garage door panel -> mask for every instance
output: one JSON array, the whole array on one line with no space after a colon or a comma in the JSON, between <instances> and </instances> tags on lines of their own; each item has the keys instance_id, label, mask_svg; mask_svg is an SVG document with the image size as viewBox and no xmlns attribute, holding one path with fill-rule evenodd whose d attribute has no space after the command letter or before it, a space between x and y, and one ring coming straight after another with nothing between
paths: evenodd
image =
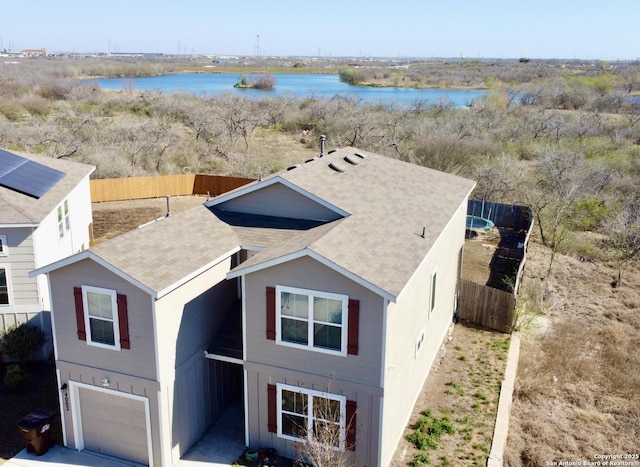
<instances>
[{"instance_id":1,"label":"garage door panel","mask_svg":"<svg viewBox=\"0 0 640 467\"><path fill-rule=\"evenodd\" d=\"M82 428L84 444L86 449L121 458L132 460L139 463L148 464L148 457L145 404L141 401L109 393L81 388L79 394Z\"/></svg>"}]
</instances>

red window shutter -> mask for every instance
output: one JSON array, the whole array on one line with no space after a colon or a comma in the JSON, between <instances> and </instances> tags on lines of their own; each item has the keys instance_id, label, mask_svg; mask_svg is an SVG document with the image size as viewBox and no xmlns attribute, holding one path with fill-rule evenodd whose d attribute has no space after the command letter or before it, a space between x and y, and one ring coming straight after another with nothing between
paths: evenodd
<instances>
[{"instance_id":1,"label":"red window shutter","mask_svg":"<svg viewBox=\"0 0 640 467\"><path fill-rule=\"evenodd\" d=\"M348 308L348 343L347 350L349 355L358 355L359 329L359 301L355 300L349 299Z\"/></svg>"},{"instance_id":2,"label":"red window shutter","mask_svg":"<svg viewBox=\"0 0 640 467\"><path fill-rule=\"evenodd\" d=\"M346 437L345 441L346 445L346 449L351 451L355 451L356 443L357 414L357 405L356 401L346 400Z\"/></svg>"},{"instance_id":3,"label":"red window shutter","mask_svg":"<svg viewBox=\"0 0 640 467\"><path fill-rule=\"evenodd\" d=\"M271 340L275 340L276 336L276 295L274 287L266 287L266 335L267 339Z\"/></svg>"},{"instance_id":4,"label":"red window shutter","mask_svg":"<svg viewBox=\"0 0 640 467\"><path fill-rule=\"evenodd\" d=\"M86 341L86 333L83 303L82 291L81 287L74 287L74 294L75 306L77 329L78 340Z\"/></svg>"},{"instance_id":5,"label":"red window shutter","mask_svg":"<svg viewBox=\"0 0 640 467\"><path fill-rule=\"evenodd\" d=\"M120 338L120 345L121 349L130 349L129 329L128 324L128 316L127 303L126 296L121 294L117 294L117 301L118 315Z\"/></svg>"},{"instance_id":6,"label":"red window shutter","mask_svg":"<svg viewBox=\"0 0 640 467\"><path fill-rule=\"evenodd\" d=\"M268 384L268 431L272 433L277 433L277 392L276 385Z\"/></svg>"}]
</instances>

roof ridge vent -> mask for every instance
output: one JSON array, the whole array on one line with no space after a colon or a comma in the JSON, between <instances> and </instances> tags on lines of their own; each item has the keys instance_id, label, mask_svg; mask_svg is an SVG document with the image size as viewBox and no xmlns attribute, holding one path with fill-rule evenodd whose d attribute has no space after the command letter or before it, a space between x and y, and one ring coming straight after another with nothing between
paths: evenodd
<instances>
[{"instance_id":1,"label":"roof ridge vent","mask_svg":"<svg viewBox=\"0 0 640 467\"><path fill-rule=\"evenodd\" d=\"M352 165L359 165L361 162L362 161L358 158L351 156L353 155L348 155L344 157L344 159L345 161Z\"/></svg>"},{"instance_id":2,"label":"roof ridge vent","mask_svg":"<svg viewBox=\"0 0 640 467\"><path fill-rule=\"evenodd\" d=\"M337 149L332 149L328 151L327 154L331 154L337 151Z\"/></svg>"},{"instance_id":3,"label":"roof ridge vent","mask_svg":"<svg viewBox=\"0 0 640 467\"><path fill-rule=\"evenodd\" d=\"M359 153L354 153L354 155L362 159L366 159L366 155Z\"/></svg>"},{"instance_id":4,"label":"roof ridge vent","mask_svg":"<svg viewBox=\"0 0 640 467\"><path fill-rule=\"evenodd\" d=\"M329 167L335 171L340 173L344 173L346 171L346 167L338 162L336 161L329 163Z\"/></svg>"}]
</instances>

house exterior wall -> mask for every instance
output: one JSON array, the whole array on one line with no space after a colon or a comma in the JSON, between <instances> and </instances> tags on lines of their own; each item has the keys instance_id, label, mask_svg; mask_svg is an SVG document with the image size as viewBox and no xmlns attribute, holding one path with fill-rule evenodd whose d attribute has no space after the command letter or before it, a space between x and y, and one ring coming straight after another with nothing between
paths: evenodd
<instances>
[{"instance_id":1,"label":"house exterior wall","mask_svg":"<svg viewBox=\"0 0 640 467\"><path fill-rule=\"evenodd\" d=\"M4 331L9 326L26 322L43 330L48 338L40 353L34 357L46 358L53 349L50 315L51 306L48 281L44 274L34 278L29 278L28 273L37 268L58 260L77 252L89 246L89 226L92 221L89 182L88 175L65 198L68 203L70 214L70 228L63 239L58 236L57 208L47 215L37 227L22 227L0 226L0 235L6 236L9 252L7 256L0 256L0 265L9 265L11 292L11 304L7 306L0 306L0 331Z\"/></svg>"},{"instance_id":2,"label":"house exterior wall","mask_svg":"<svg viewBox=\"0 0 640 467\"><path fill-rule=\"evenodd\" d=\"M0 225L0 234L6 237L8 254L0 257L0 264L9 265L10 279L10 306L0 306L0 312L29 312L41 310L36 282L28 276L29 272L34 269L35 265L33 242L33 227L4 228Z\"/></svg>"},{"instance_id":3,"label":"house exterior wall","mask_svg":"<svg viewBox=\"0 0 640 467\"><path fill-rule=\"evenodd\" d=\"M83 250L89 247L89 226L92 222L92 215L89 176L87 176L62 200L56 208L43 219L34 235L34 241L35 267L38 268ZM62 239L58 232L57 207L63 204L66 199L68 204L70 227L67 232L66 228Z\"/></svg>"},{"instance_id":4,"label":"house exterior wall","mask_svg":"<svg viewBox=\"0 0 640 467\"><path fill-rule=\"evenodd\" d=\"M46 358L52 350L51 327L49 308L45 308L45 297L40 297L38 285L40 279L32 279L28 277L28 273L35 268L33 249L33 227L20 227L4 228L0 225L0 234L6 241L6 254L0 256L0 266L6 270L9 287L9 305L0 305L0 334L11 326L27 323L43 330L49 338L41 350L33 355L34 358ZM49 298L47 292L46 303L48 304Z\"/></svg>"},{"instance_id":5,"label":"house exterior wall","mask_svg":"<svg viewBox=\"0 0 640 467\"><path fill-rule=\"evenodd\" d=\"M165 434L167 445L171 445L171 458L174 463L197 441L212 421L211 390L209 386L210 376L210 367L204 353L228 311L234 308L237 297L236 280L226 281L226 274L230 269L232 261L229 257L157 301L155 305L155 312L158 337L158 365L163 395L162 410L164 419L171 420L171 430Z\"/></svg>"},{"instance_id":6,"label":"house exterior wall","mask_svg":"<svg viewBox=\"0 0 640 467\"><path fill-rule=\"evenodd\" d=\"M340 217L337 213L314 201L279 183L275 183L256 191L220 204L220 209L236 212L257 214L271 216L290 218L320 220L334 220Z\"/></svg>"},{"instance_id":7,"label":"house exterior wall","mask_svg":"<svg viewBox=\"0 0 640 467\"><path fill-rule=\"evenodd\" d=\"M466 199L456 211L446 228L441 234L428 255L398 298L397 303L389 303L386 321L386 340L383 419L381 437L381 465L388 465L412 413L413 408L443 341L452 323L458 272L458 253L463 246L466 217ZM437 273L435 308L430 314L430 291L433 272ZM415 350L423 332L424 337L419 351Z\"/></svg>"},{"instance_id":8,"label":"house exterior wall","mask_svg":"<svg viewBox=\"0 0 640 467\"><path fill-rule=\"evenodd\" d=\"M102 390L107 389L115 394L125 396L130 394L146 398L148 402L151 425L152 461L154 467L163 467L160 430L158 429L160 388L159 384L155 381L112 371L107 371L97 368L61 361L57 361L56 364L61 384L67 383L67 388L60 392L61 402L61 414L63 421L65 446L72 448L80 449L80 437L78 433L79 427L74 424L79 418L79 408L75 403L70 382L86 384ZM105 376L109 379L109 385L106 389L101 382ZM105 426L104 429L114 429Z\"/></svg>"},{"instance_id":9,"label":"house exterior wall","mask_svg":"<svg viewBox=\"0 0 640 467\"><path fill-rule=\"evenodd\" d=\"M377 465L377 435L380 423L379 416L379 407L382 390L380 386L382 327L384 300L379 296L312 259L305 257L247 275L244 279L244 311L246 315L246 370L249 423L248 430L250 446L272 446L287 456L296 457L293 443L269 432L267 424L267 385L280 383L314 389L344 396L357 403L357 422L358 428L355 454L350 454L358 465ZM274 287L279 285L348 295L350 299L359 300L359 338L358 355L330 355L310 350L284 346L266 338L266 287Z\"/></svg>"},{"instance_id":10,"label":"house exterior wall","mask_svg":"<svg viewBox=\"0 0 640 467\"><path fill-rule=\"evenodd\" d=\"M52 291L53 311L52 315L56 334L57 360L97 368L116 373L135 375L144 379L157 380L155 348L152 309L152 297L118 276L92 261L85 259L59 270L52 271L49 275ZM114 290L127 296L128 320L131 348L118 351L94 346L78 338L74 298L74 287L80 287L84 285Z\"/></svg>"},{"instance_id":11,"label":"house exterior wall","mask_svg":"<svg viewBox=\"0 0 640 467\"><path fill-rule=\"evenodd\" d=\"M104 388L102 381L106 377L109 381L107 389L126 394L133 394L149 399L153 450L153 465L162 466L160 447L158 400L160 387L157 381L154 332L152 311L153 303L149 295L91 260L86 259L49 273L49 279L52 290L52 320L55 331L56 366L60 376L60 385L76 382ZM78 338L74 298L74 288L86 285L114 290L127 296L128 322L131 348L118 351L93 346ZM78 448L77 427L73 424L77 419L77 414L68 390L61 392L61 402L65 441L67 446Z\"/></svg>"}]
</instances>

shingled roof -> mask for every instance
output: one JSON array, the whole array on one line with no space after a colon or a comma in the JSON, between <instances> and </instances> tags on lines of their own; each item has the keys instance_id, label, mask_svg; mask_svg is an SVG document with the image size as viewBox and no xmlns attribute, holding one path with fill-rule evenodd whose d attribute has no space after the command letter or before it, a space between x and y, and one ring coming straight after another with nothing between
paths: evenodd
<instances>
[{"instance_id":1,"label":"shingled roof","mask_svg":"<svg viewBox=\"0 0 640 467\"><path fill-rule=\"evenodd\" d=\"M95 166L50 157L27 154L19 152L11 152L21 157L62 172L66 174L55 185L39 198L33 197L0 185L0 225L37 225L63 201L68 195L81 181L95 170Z\"/></svg>"},{"instance_id":2,"label":"shingled roof","mask_svg":"<svg viewBox=\"0 0 640 467\"><path fill-rule=\"evenodd\" d=\"M227 193L206 203L110 240L68 259L35 272L44 272L84 258L91 258L142 287L156 297L161 296L230 254L243 248L262 250L229 273L229 279L303 256L309 256L386 297L395 300L443 231L451 218L476 185L474 181L353 148L347 147ZM275 186L319 205L328 213L325 219L270 218L259 212L225 212L218 209L232 202L260 194Z\"/></svg>"},{"instance_id":3,"label":"shingled roof","mask_svg":"<svg viewBox=\"0 0 640 467\"><path fill-rule=\"evenodd\" d=\"M266 267L272 264L305 255L312 256L393 300L398 296L451 218L475 186L475 181L348 147L274 176L348 212L347 217L313 230L321 230L319 236L310 231L304 236L267 249L236 268L229 276L232 277ZM237 189L241 193L250 187Z\"/></svg>"}]
</instances>

